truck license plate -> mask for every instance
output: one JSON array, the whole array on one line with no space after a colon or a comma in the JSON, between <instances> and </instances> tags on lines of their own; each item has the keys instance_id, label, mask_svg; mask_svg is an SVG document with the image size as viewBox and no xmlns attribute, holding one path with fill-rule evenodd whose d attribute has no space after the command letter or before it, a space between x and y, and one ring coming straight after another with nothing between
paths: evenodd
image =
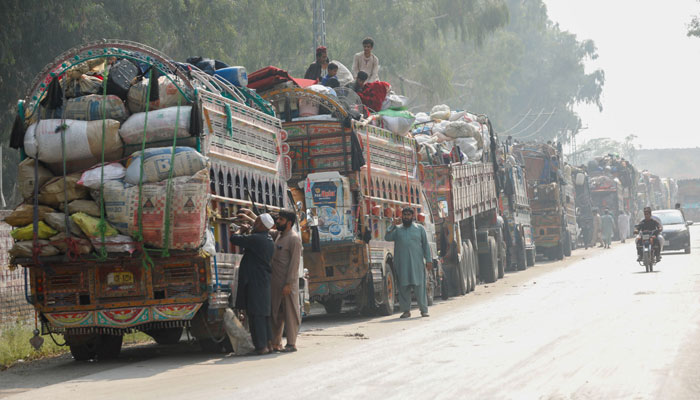
<instances>
[{"instance_id":1,"label":"truck license plate","mask_svg":"<svg viewBox=\"0 0 700 400\"><path fill-rule=\"evenodd\" d=\"M133 273L129 272L113 272L108 274L107 278L107 282L108 286L116 286L129 285L133 285L134 281Z\"/></svg>"}]
</instances>

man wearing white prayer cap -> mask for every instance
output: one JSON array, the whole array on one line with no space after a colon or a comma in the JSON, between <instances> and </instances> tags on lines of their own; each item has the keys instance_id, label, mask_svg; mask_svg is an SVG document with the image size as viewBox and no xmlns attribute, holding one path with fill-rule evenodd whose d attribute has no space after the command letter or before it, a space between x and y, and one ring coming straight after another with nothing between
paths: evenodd
<instances>
[{"instance_id":1,"label":"man wearing white prayer cap","mask_svg":"<svg viewBox=\"0 0 700 400\"><path fill-rule=\"evenodd\" d=\"M242 213L237 216L242 221L242 228L240 232L231 235L230 243L244 249L244 254L240 262L236 300L236 308L245 309L254 346L258 355L269 354L272 335L270 322L271 304L271 261L274 250L274 243L268 231L274 226L274 219L267 213L261 214L255 218L252 227L253 233L247 234L250 229L249 223L254 219L250 216Z\"/></svg>"}]
</instances>

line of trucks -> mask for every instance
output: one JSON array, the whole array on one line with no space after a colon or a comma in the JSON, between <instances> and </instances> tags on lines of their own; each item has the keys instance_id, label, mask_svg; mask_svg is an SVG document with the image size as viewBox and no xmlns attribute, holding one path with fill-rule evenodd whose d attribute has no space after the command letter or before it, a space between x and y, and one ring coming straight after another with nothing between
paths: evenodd
<instances>
[{"instance_id":1,"label":"line of trucks","mask_svg":"<svg viewBox=\"0 0 700 400\"><path fill-rule=\"evenodd\" d=\"M224 330L225 309L234 307L238 266L243 252L229 243L229 226L241 206L274 212L284 208L295 210L304 247L300 283L303 304L317 301L331 314L352 303L363 314L392 315L398 294L392 242L383 241L386 230L404 207L412 207L428 235L435 268L426 274L428 301L470 293L481 282L495 282L506 272L534 266L537 254L560 260L580 244L577 223L589 217L596 198L586 170L565 164L561 149L548 144L515 143L499 140L486 116L461 113L443 117L445 124L456 121L461 129L468 125L475 151L468 158L457 144L428 144L440 124L433 119L412 135L398 134L386 129L386 120L359 115L349 98L325 94L285 82L257 92L245 88L245 79L229 80L189 65L175 63L162 53L138 43L114 40L86 44L63 53L41 72L18 107L18 119L29 136L33 124L50 124L50 131L68 141L67 116L48 119L44 109L53 81L63 82L76 67L95 60L129 59L144 71L156 71L166 88L181 98L170 107L192 107L186 119L177 114L172 132L178 132L178 120L189 126L185 134L167 134L159 140L149 137L149 122L142 124L143 135L108 159L93 138L90 145L100 164L134 162L146 163L145 150L173 146L160 165L161 181L144 183L143 166L136 185L119 184L139 195L116 202L106 197L105 172L90 195L98 205L100 221L117 225L117 217L127 209L128 226L118 230L129 238L123 246L105 247L105 232L93 229L75 234L92 242L92 250L78 255L70 235L75 214L65 219L63 239L40 240L38 234L44 219L43 187L29 179L34 188L24 203L34 210L29 230L34 233L27 253L13 252L13 263L25 269L27 300L36 308L42 334L62 334L76 360L118 356L124 332L142 331L165 344L179 341L185 328L207 350L232 349ZM187 187L169 184L179 170L175 152L183 146L206 157L202 202L176 201ZM72 170L63 149L63 164L49 168L68 189L67 179L82 168ZM633 188L612 195L619 208L634 211ZM62 240L67 244L65 253L46 255L45 251ZM42 165L41 150L30 157L37 178ZM317 115L298 116L299 104L318 108ZM150 105L163 111L167 96L162 87L159 100ZM65 193L56 206L69 215L70 205ZM202 221L201 229L180 230L194 221ZM159 197L154 194L157 184L169 188ZM94 101L106 100L101 84ZM105 111L93 118L105 125ZM174 246L178 237L193 245ZM138 112L121 123L122 130ZM26 135L22 152L28 154Z\"/></svg>"}]
</instances>

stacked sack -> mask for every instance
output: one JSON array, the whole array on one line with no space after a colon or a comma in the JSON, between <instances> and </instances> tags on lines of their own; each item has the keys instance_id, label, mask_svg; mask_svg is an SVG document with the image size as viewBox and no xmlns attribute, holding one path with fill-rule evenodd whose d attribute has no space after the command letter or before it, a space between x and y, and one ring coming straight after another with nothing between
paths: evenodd
<instances>
[{"instance_id":1,"label":"stacked sack","mask_svg":"<svg viewBox=\"0 0 700 400\"><path fill-rule=\"evenodd\" d=\"M431 164L445 164L453 162L456 154L461 162L480 162L490 142L489 130L485 118L463 111L452 111L447 105L438 105L433 107L430 114L424 113L416 114L411 136L419 143L419 155L421 162Z\"/></svg>"}]
</instances>

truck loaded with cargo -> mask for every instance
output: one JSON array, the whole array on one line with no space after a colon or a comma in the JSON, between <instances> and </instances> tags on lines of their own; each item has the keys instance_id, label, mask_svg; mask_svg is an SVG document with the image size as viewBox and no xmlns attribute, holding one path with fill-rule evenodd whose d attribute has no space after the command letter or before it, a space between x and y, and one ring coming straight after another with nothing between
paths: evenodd
<instances>
[{"instance_id":1,"label":"truck loaded with cargo","mask_svg":"<svg viewBox=\"0 0 700 400\"><path fill-rule=\"evenodd\" d=\"M523 143L515 146L513 151L517 158L525 167L528 184L528 196L532 210L532 223L535 233L535 242L537 251L550 259L561 259L565 256L570 256L572 249L576 246L577 230L575 207L575 191L572 179L572 168L563 162L561 149L548 144L530 143Z\"/></svg>"},{"instance_id":2,"label":"truck loaded with cargo","mask_svg":"<svg viewBox=\"0 0 700 400\"><path fill-rule=\"evenodd\" d=\"M678 201L681 205L681 208L684 213L686 219L693 221L700 221L700 179L684 179L678 181Z\"/></svg>"},{"instance_id":3,"label":"truck loaded with cargo","mask_svg":"<svg viewBox=\"0 0 700 400\"><path fill-rule=\"evenodd\" d=\"M6 221L17 228L12 233L17 241L11 251L12 263L23 266L27 279L27 300L34 305L44 334L62 333L76 360L119 355L123 334L137 329L150 335L159 343L177 342L186 326L205 349L231 347L222 327L226 308L233 308L241 250L229 244L229 223L240 207L264 207L271 211L293 207L281 169L278 149L283 147L280 123L267 103L230 76L232 72L221 65L217 74L209 74L190 64L174 62L158 51L137 43L112 40L89 43L65 52L38 74L26 99L20 102L11 144L22 150L19 186L25 200ZM237 78L245 77L243 68L234 68Z\"/></svg>"},{"instance_id":4,"label":"truck loaded with cargo","mask_svg":"<svg viewBox=\"0 0 700 400\"><path fill-rule=\"evenodd\" d=\"M493 165L485 161L484 136L488 140L488 129L472 115L456 112L449 121L450 109L432 113L432 118L426 114L415 116L401 107L403 99L390 93L382 100L374 101L384 109L373 114L353 91L343 88L330 89L289 77L286 73L274 72L276 79L264 78L256 88L284 117L283 128L289 148L284 151L290 175L290 187L297 188L295 198L304 201L310 223L304 250L305 265L309 272L310 298L323 304L328 312L339 312L345 300L354 301L360 311L377 310L384 315L393 313L396 285L393 243L384 241L385 231L405 206L415 208L418 223L424 225L430 244L434 268L427 276L428 303L436 296L446 297L451 293L465 294L475 288L479 273L479 260L485 267L481 273L486 281L495 281L502 272L505 253L496 220L497 201ZM446 126L451 122L466 134L479 137L463 144L464 151L480 155L472 162L458 151L454 135L449 141L443 133ZM271 74L269 68L250 74L253 79Z\"/></svg>"},{"instance_id":5,"label":"truck loaded with cargo","mask_svg":"<svg viewBox=\"0 0 700 400\"><path fill-rule=\"evenodd\" d=\"M609 210L615 219L624 211L633 216L637 214L638 206L635 197L637 193L638 173L631 163L616 155L611 154L604 157L599 157L588 162L588 172L590 179L590 186L593 203L593 207L598 209L602 213L605 208ZM614 238L619 240L619 227L615 226ZM631 218L632 222L636 218ZM633 231L632 226L629 231Z\"/></svg>"}]
</instances>

